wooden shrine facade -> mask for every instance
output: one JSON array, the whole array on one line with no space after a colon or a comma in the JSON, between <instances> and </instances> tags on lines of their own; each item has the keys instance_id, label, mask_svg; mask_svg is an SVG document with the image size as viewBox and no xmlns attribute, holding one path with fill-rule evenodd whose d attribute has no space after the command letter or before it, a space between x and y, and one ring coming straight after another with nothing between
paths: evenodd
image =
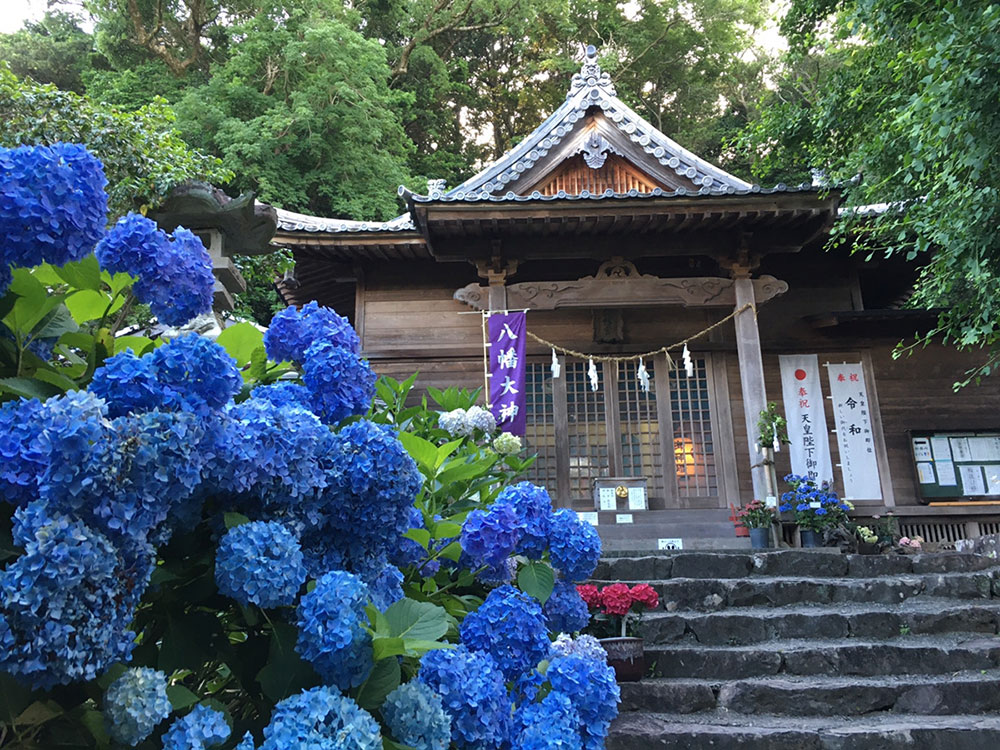
<instances>
[{"instance_id":1,"label":"wooden shrine facade","mask_svg":"<svg viewBox=\"0 0 1000 750\"><path fill-rule=\"evenodd\" d=\"M289 305L316 299L352 319L375 371L401 378L419 370L418 387L483 386L483 337L480 310L528 309L528 329L539 338L579 352L624 356L658 349L710 328L710 333L691 342L692 374L660 355L645 362L652 379L649 394L639 388L634 363L601 362L598 389L592 390L585 359L560 356L561 376L552 378L550 348L529 340L527 447L539 456L532 472L561 506L593 511L593 480L600 477L644 477L648 482L651 513L716 512L725 526L726 508L766 494L764 471L754 447L757 417L768 401L782 402L778 355L816 353L821 363L861 362L871 404L873 441L881 487L880 497L854 498L860 512L893 510L907 518L905 529L944 541L975 535L1000 520L983 497L974 505L925 506L920 502L908 432L914 429L988 429L1000 427L995 415L1000 381L954 393L951 386L973 362L945 347L930 347L901 360L891 356L896 342L932 320L925 312L898 309L916 278L914 269L899 261L867 261L842 251L824 252L826 234L836 217L839 196L807 186L759 189L700 159L658 131L618 99L611 83L591 55L573 80L565 103L517 147L466 182L448 190L433 185L427 196L400 189L409 211L390 222L376 224L280 212L275 244L294 250L296 272L278 286ZM789 472L788 453L777 454L778 477ZM839 462L837 438L828 434L834 465ZM640 518L623 535L641 536ZM835 424L827 397L828 425Z\"/></svg>"}]
</instances>

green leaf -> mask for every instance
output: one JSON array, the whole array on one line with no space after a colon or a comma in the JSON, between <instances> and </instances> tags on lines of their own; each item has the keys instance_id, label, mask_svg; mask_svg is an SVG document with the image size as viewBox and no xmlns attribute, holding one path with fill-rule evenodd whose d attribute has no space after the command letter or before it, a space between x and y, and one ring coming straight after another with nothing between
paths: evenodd
<instances>
[{"instance_id":1,"label":"green leaf","mask_svg":"<svg viewBox=\"0 0 1000 750\"><path fill-rule=\"evenodd\" d=\"M436 479L444 486L454 482L468 480L485 474L496 460L489 460L487 461L475 461L468 463L460 464L449 468L437 475Z\"/></svg>"},{"instance_id":2,"label":"green leaf","mask_svg":"<svg viewBox=\"0 0 1000 750\"><path fill-rule=\"evenodd\" d=\"M427 530L418 528L411 528L405 532L402 536L418 543L426 550L429 546L431 535Z\"/></svg>"},{"instance_id":3,"label":"green leaf","mask_svg":"<svg viewBox=\"0 0 1000 750\"><path fill-rule=\"evenodd\" d=\"M15 726L28 727L40 725L52 720L62 715L64 710L54 701L48 701L37 701L31 704L15 718L14 722Z\"/></svg>"},{"instance_id":4,"label":"green leaf","mask_svg":"<svg viewBox=\"0 0 1000 750\"><path fill-rule=\"evenodd\" d=\"M426 475L431 476L436 469L437 448L433 443L412 433L402 431L398 436L405 449L415 460Z\"/></svg>"},{"instance_id":5,"label":"green leaf","mask_svg":"<svg viewBox=\"0 0 1000 750\"><path fill-rule=\"evenodd\" d=\"M355 701L364 709L370 712L380 707L388 694L400 684L401 674L399 663L395 656L376 661L370 675L359 689Z\"/></svg>"},{"instance_id":6,"label":"green leaf","mask_svg":"<svg viewBox=\"0 0 1000 750\"><path fill-rule=\"evenodd\" d=\"M32 692L29 688L23 685L5 672L0 672L0 723L8 724L12 723L14 718L30 705Z\"/></svg>"},{"instance_id":7,"label":"green leaf","mask_svg":"<svg viewBox=\"0 0 1000 750\"><path fill-rule=\"evenodd\" d=\"M102 712L94 709L88 709L83 712L80 717L80 722L94 738L98 750L103 750L110 746L110 739L107 732L106 724L106 720Z\"/></svg>"},{"instance_id":8,"label":"green leaf","mask_svg":"<svg viewBox=\"0 0 1000 750\"><path fill-rule=\"evenodd\" d=\"M404 655L419 657L425 653L432 650L445 650L454 648L454 645L447 642L416 639L403 639Z\"/></svg>"},{"instance_id":9,"label":"green leaf","mask_svg":"<svg viewBox=\"0 0 1000 750\"><path fill-rule=\"evenodd\" d=\"M452 522L444 521L435 524L432 536L435 539L444 539L455 538L459 536L461 532L461 525Z\"/></svg>"},{"instance_id":10,"label":"green leaf","mask_svg":"<svg viewBox=\"0 0 1000 750\"><path fill-rule=\"evenodd\" d=\"M251 354L249 367L242 372L245 382L254 382L263 380L266 375L268 361L266 351L263 344L253 350Z\"/></svg>"},{"instance_id":11,"label":"green leaf","mask_svg":"<svg viewBox=\"0 0 1000 750\"><path fill-rule=\"evenodd\" d=\"M236 361L238 366L242 368L249 363L255 350L263 346L263 332L249 322L241 322L227 328L222 331L216 340Z\"/></svg>"},{"instance_id":12,"label":"green leaf","mask_svg":"<svg viewBox=\"0 0 1000 750\"><path fill-rule=\"evenodd\" d=\"M99 319L103 316L111 303L111 296L98 289L85 289L66 295L66 305L75 321L80 324ZM114 306L109 312L113 312L124 304L124 298L119 297L114 300Z\"/></svg>"},{"instance_id":13,"label":"green leaf","mask_svg":"<svg viewBox=\"0 0 1000 750\"><path fill-rule=\"evenodd\" d=\"M200 700L198 696L186 687L178 684L167 687L167 695L172 707L174 711L180 711L196 704Z\"/></svg>"},{"instance_id":14,"label":"green leaf","mask_svg":"<svg viewBox=\"0 0 1000 750\"><path fill-rule=\"evenodd\" d=\"M383 736L382 740L383 746L383 750L416 750L411 746L405 745L394 741L388 738Z\"/></svg>"},{"instance_id":15,"label":"green leaf","mask_svg":"<svg viewBox=\"0 0 1000 750\"><path fill-rule=\"evenodd\" d=\"M106 271L101 271L101 280L110 288L110 292L112 296L118 295L118 293L133 284L137 279L129 274L124 272L118 272L113 275Z\"/></svg>"},{"instance_id":16,"label":"green leaf","mask_svg":"<svg viewBox=\"0 0 1000 750\"><path fill-rule=\"evenodd\" d=\"M434 464L434 468L437 469L441 466L448 457L454 453L463 442L463 437L456 440L448 442L437 448Z\"/></svg>"},{"instance_id":17,"label":"green leaf","mask_svg":"<svg viewBox=\"0 0 1000 750\"><path fill-rule=\"evenodd\" d=\"M72 379L54 370L40 368L35 371L33 378L56 387L62 393L78 389L78 384Z\"/></svg>"},{"instance_id":18,"label":"green leaf","mask_svg":"<svg viewBox=\"0 0 1000 750\"><path fill-rule=\"evenodd\" d=\"M298 629L292 625L280 622L275 622L266 666L258 672L257 679L264 694L272 700L280 700L317 684L319 680L312 667L295 652L294 646L298 636Z\"/></svg>"},{"instance_id":19,"label":"green leaf","mask_svg":"<svg viewBox=\"0 0 1000 750\"><path fill-rule=\"evenodd\" d=\"M373 659L376 661L383 660L392 657L403 655L405 652L404 642L402 638L394 637L375 637L372 642L373 648Z\"/></svg>"},{"instance_id":20,"label":"green leaf","mask_svg":"<svg viewBox=\"0 0 1000 750\"><path fill-rule=\"evenodd\" d=\"M143 336L119 336L114 338L114 353L117 354L128 349L132 351L136 356L140 356L156 348L156 341Z\"/></svg>"},{"instance_id":21,"label":"green leaf","mask_svg":"<svg viewBox=\"0 0 1000 750\"><path fill-rule=\"evenodd\" d=\"M448 619L446 611L440 606L427 602L421 602L410 599L404 598L391 605L385 612L385 616L388 621L391 636L403 638L427 640L434 641L446 634L448 628Z\"/></svg>"},{"instance_id":22,"label":"green leaf","mask_svg":"<svg viewBox=\"0 0 1000 750\"><path fill-rule=\"evenodd\" d=\"M547 563L536 561L526 565L518 572L518 586L523 592L533 597L543 604L547 601L553 591L555 578L553 569Z\"/></svg>"},{"instance_id":23,"label":"green leaf","mask_svg":"<svg viewBox=\"0 0 1000 750\"><path fill-rule=\"evenodd\" d=\"M62 284L63 280L54 267L48 263L43 263L32 269L32 275L43 284L49 287L55 287Z\"/></svg>"},{"instance_id":24,"label":"green leaf","mask_svg":"<svg viewBox=\"0 0 1000 750\"><path fill-rule=\"evenodd\" d=\"M78 261L67 263L63 266L54 268L57 275L72 287L85 290L100 290L102 286L101 272L95 255L91 254Z\"/></svg>"},{"instance_id":25,"label":"green leaf","mask_svg":"<svg viewBox=\"0 0 1000 750\"><path fill-rule=\"evenodd\" d=\"M61 394L63 390L51 384L29 377L13 377L0 379L0 391L27 398L37 398L43 401L47 398Z\"/></svg>"},{"instance_id":26,"label":"green leaf","mask_svg":"<svg viewBox=\"0 0 1000 750\"><path fill-rule=\"evenodd\" d=\"M33 337L39 339L58 338L64 334L77 332L80 328L73 319L65 304L60 304L50 311L35 327L31 332Z\"/></svg>"},{"instance_id":27,"label":"green leaf","mask_svg":"<svg viewBox=\"0 0 1000 750\"><path fill-rule=\"evenodd\" d=\"M439 556L453 561L454 562L458 562L462 552L460 542L456 541L450 543L441 550Z\"/></svg>"},{"instance_id":28,"label":"green leaf","mask_svg":"<svg viewBox=\"0 0 1000 750\"><path fill-rule=\"evenodd\" d=\"M224 512L224 522L227 530L250 522L250 519L246 516L237 512Z\"/></svg>"}]
</instances>

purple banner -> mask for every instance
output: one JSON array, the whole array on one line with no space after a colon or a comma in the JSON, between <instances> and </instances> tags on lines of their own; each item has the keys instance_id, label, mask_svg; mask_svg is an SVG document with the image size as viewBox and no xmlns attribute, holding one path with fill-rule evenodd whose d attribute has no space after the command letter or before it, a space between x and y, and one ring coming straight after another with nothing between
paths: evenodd
<instances>
[{"instance_id":1,"label":"purple banner","mask_svg":"<svg viewBox=\"0 0 1000 750\"><path fill-rule=\"evenodd\" d=\"M489 370L490 376L489 399L491 409L501 431L524 437L526 428L525 357L526 312L506 313L494 313L488 318L489 350Z\"/></svg>"}]
</instances>

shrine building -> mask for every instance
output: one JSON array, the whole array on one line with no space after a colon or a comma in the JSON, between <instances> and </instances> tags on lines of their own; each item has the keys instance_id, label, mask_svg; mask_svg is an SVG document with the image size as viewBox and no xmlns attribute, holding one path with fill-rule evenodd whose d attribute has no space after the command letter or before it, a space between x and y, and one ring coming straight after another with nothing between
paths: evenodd
<instances>
[{"instance_id":1,"label":"shrine building","mask_svg":"<svg viewBox=\"0 0 1000 750\"><path fill-rule=\"evenodd\" d=\"M1000 378L954 392L953 385L977 360L937 344L894 360L896 343L933 323L935 313L903 308L917 271L901 259L868 259L824 246L838 212L839 194L813 185L757 187L703 160L660 132L619 99L591 48L562 105L522 142L473 177L449 190L433 182L427 196L399 188L409 211L385 224L316 217L280 211L274 244L294 251L295 271L278 286L287 303L298 306L314 299L351 319L375 372L402 379L419 370L417 387L484 386L484 323L479 311L526 311L525 450L539 455L528 478L547 487L556 505L592 515L608 549L725 548L747 544L735 536L730 507L785 490L781 476L807 467L829 475L860 517L896 513L904 534L946 543L1000 531ZM792 443L775 454L779 488L771 488L758 441L758 419L770 400L789 421ZM668 348L690 338L687 360L679 346L643 359L648 392L634 360L614 359Z\"/></svg>"}]
</instances>

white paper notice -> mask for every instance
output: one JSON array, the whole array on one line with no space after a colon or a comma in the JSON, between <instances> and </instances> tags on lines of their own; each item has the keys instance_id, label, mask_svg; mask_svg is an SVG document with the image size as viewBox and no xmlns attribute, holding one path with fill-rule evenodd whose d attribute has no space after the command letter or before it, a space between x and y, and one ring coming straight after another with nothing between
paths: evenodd
<instances>
[{"instance_id":1,"label":"white paper notice","mask_svg":"<svg viewBox=\"0 0 1000 750\"><path fill-rule=\"evenodd\" d=\"M992 465L983 467L985 471L987 484L987 495L1000 495L1000 466Z\"/></svg>"},{"instance_id":2,"label":"white paper notice","mask_svg":"<svg viewBox=\"0 0 1000 750\"><path fill-rule=\"evenodd\" d=\"M938 460L935 465L937 473L939 486L957 486L957 480L954 463L949 460Z\"/></svg>"},{"instance_id":3,"label":"white paper notice","mask_svg":"<svg viewBox=\"0 0 1000 750\"><path fill-rule=\"evenodd\" d=\"M932 437L930 439L933 456L934 461L949 461L953 458L948 438L944 437Z\"/></svg>"},{"instance_id":4,"label":"white paper notice","mask_svg":"<svg viewBox=\"0 0 1000 750\"><path fill-rule=\"evenodd\" d=\"M817 354L805 355L779 355L783 401L790 443L789 448L792 473L813 479L818 483L833 480L833 473Z\"/></svg>"},{"instance_id":5,"label":"white paper notice","mask_svg":"<svg viewBox=\"0 0 1000 750\"><path fill-rule=\"evenodd\" d=\"M882 499L882 493L871 420L868 395L861 363L829 364L827 368L833 405L845 499L852 500Z\"/></svg>"},{"instance_id":6,"label":"white paper notice","mask_svg":"<svg viewBox=\"0 0 1000 750\"><path fill-rule=\"evenodd\" d=\"M647 508L646 495L645 490L641 487L630 487L628 490L628 510L646 510Z\"/></svg>"},{"instance_id":7,"label":"white paper notice","mask_svg":"<svg viewBox=\"0 0 1000 750\"><path fill-rule=\"evenodd\" d=\"M974 461L988 462L1000 460L1000 455L996 454L995 439L991 437L969 437L969 443L971 456Z\"/></svg>"},{"instance_id":8,"label":"white paper notice","mask_svg":"<svg viewBox=\"0 0 1000 750\"><path fill-rule=\"evenodd\" d=\"M602 511L615 511L617 508L617 501L615 491L615 489L610 487L603 487L599 489L599 509Z\"/></svg>"},{"instance_id":9,"label":"white paper notice","mask_svg":"<svg viewBox=\"0 0 1000 750\"><path fill-rule=\"evenodd\" d=\"M950 438L951 448L956 462L966 462L972 460L968 438Z\"/></svg>"},{"instance_id":10,"label":"white paper notice","mask_svg":"<svg viewBox=\"0 0 1000 750\"><path fill-rule=\"evenodd\" d=\"M633 518L632 514L616 514L616 523L621 524L633 524Z\"/></svg>"},{"instance_id":11,"label":"white paper notice","mask_svg":"<svg viewBox=\"0 0 1000 750\"><path fill-rule=\"evenodd\" d=\"M597 512L578 512L577 514L580 519L581 520L591 524L595 527L599 525L599 516Z\"/></svg>"},{"instance_id":12,"label":"white paper notice","mask_svg":"<svg viewBox=\"0 0 1000 750\"><path fill-rule=\"evenodd\" d=\"M928 438L914 438L912 441L913 452L916 461L932 461L932 456L930 442Z\"/></svg>"},{"instance_id":13,"label":"white paper notice","mask_svg":"<svg viewBox=\"0 0 1000 750\"><path fill-rule=\"evenodd\" d=\"M918 477L921 484L934 484L935 480L934 465L930 462L918 462L916 466L917 466Z\"/></svg>"},{"instance_id":14,"label":"white paper notice","mask_svg":"<svg viewBox=\"0 0 1000 750\"><path fill-rule=\"evenodd\" d=\"M986 494L986 489L982 467L978 465L972 466L958 466L961 479L963 495L972 496Z\"/></svg>"}]
</instances>

